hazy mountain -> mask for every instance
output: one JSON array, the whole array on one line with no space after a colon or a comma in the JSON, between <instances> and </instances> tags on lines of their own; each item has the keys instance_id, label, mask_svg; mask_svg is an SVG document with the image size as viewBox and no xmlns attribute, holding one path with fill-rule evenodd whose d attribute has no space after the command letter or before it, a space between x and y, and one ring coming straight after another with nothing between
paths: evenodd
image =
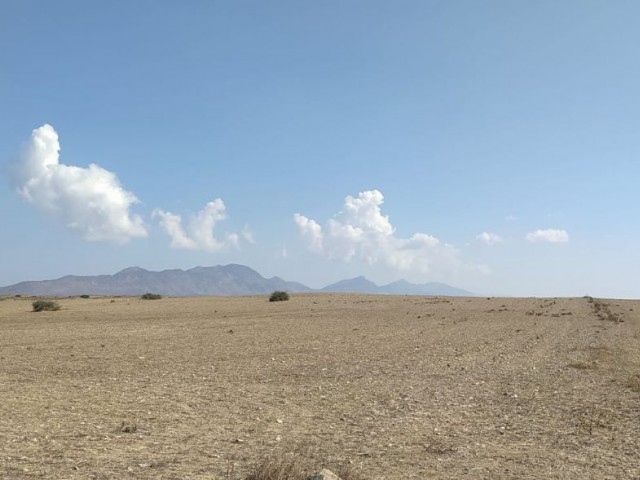
<instances>
[{"instance_id":1,"label":"hazy mountain","mask_svg":"<svg viewBox=\"0 0 640 480\"><path fill-rule=\"evenodd\" d=\"M387 285L379 286L362 276L354 278L340 281L323 288L322 291L329 292L344 292L378 294L415 295L446 296L473 296L474 294L468 291L451 286L443 283L433 282L422 284L414 284L404 280L400 280Z\"/></svg>"},{"instance_id":2,"label":"hazy mountain","mask_svg":"<svg viewBox=\"0 0 640 480\"><path fill-rule=\"evenodd\" d=\"M435 282L430 282L422 284L415 284L408 282L405 280L400 280L378 288L380 288L380 293L391 294L418 295L443 296L474 296L474 294L466 290L454 287L443 283Z\"/></svg>"},{"instance_id":3,"label":"hazy mountain","mask_svg":"<svg viewBox=\"0 0 640 480\"><path fill-rule=\"evenodd\" d=\"M354 278L340 281L327 286L321 289L322 291L327 292L354 293L378 293L379 286L362 276Z\"/></svg>"},{"instance_id":4,"label":"hazy mountain","mask_svg":"<svg viewBox=\"0 0 640 480\"><path fill-rule=\"evenodd\" d=\"M296 282L289 282L277 277L266 279L250 268L242 265L231 264L226 266L204 267L196 267L186 271L178 269L155 272L136 267L127 268L113 275L89 276L67 276L53 280L23 282L0 289L0 295L44 295L65 296L86 294L101 295L138 295L148 292L176 296L221 295L245 295L269 293L275 290L285 290L291 292L301 292L312 291L309 287Z\"/></svg>"},{"instance_id":5,"label":"hazy mountain","mask_svg":"<svg viewBox=\"0 0 640 480\"><path fill-rule=\"evenodd\" d=\"M175 269L156 272L137 267L127 268L113 275L87 276L67 276L53 280L23 282L0 289L0 295L38 295L67 296L87 294L94 295L139 295L149 292L172 296L229 295L253 295L269 293L279 289L294 293L315 291L301 283L286 281L278 277L266 278L247 266L231 264L226 266L198 267L187 270ZM319 290L325 292L419 295L472 296L470 292L440 283L413 284L402 280L381 287L361 276L335 283Z\"/></svg>"}]
</instances>

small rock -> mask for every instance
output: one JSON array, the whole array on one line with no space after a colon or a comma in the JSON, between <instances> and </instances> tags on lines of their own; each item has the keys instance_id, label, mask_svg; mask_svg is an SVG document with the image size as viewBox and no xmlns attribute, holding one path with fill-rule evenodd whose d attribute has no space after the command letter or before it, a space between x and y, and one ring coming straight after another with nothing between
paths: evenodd
<instances>
[{"instance_id":1,"label":"small rock","mask_svg":"<svg viewBox=\"0 0 640 480\"><path fill-rule=\"evenodd\" d=\"M137 426L134 422L128 421L122 421L120 428L120 431L124 433L132 433L136 431L137 430Z\"/></svg>"},{"instance_id":2,"label":"small rock","mask_svg":"<svg viewBox=\"0 0 640 480\"><path fill-rule=\"evenodd\" d=\"M327 469L322 469L321 471L308 477L308 480L342 480L336 474L331 471Z\"/></svg>"}]
</instances>

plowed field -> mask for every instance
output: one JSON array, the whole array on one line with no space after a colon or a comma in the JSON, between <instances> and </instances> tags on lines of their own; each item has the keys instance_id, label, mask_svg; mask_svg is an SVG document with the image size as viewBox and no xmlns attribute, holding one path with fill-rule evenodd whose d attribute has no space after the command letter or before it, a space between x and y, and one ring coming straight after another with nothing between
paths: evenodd
<instances>
[{"instance_id":1,"label":"plowed field","mask_svg":"<svg viewBox=\"0 0 640 480\"><path fill-rule=\"evenodd\" d=\"M241 479L263 458L295 452L314 469L350 464L369 479L525 479L529 478L608 479L640 478L640 300L461 298L312 294L292 296L291 301L269 303L266 297L137 299L133 298L58 299L61 311L32 313L31 298L0 299L0 479Z\"/></svg>"}]
</instances>

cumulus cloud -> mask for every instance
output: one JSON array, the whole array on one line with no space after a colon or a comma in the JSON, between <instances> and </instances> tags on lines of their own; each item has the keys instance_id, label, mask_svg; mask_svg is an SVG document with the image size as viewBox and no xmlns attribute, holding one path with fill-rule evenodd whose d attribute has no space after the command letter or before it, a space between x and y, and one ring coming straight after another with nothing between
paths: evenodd
<instances>
[{"instance_id":1,"label":"cumulus cloud","mask_svg":"<svg viewBox=\"0 0 640 480\"><path fill-rule=\"evenodd\" d=\"M397 237L388 216L382 214L381 209L384 199L383 194L376 189L359 193L358 197L346 196L344 203L343 210L329 220L322 226L317 222L300 214L294 214L294 220L309 249L330 259L346 261L361 260L371 265L380 264L395 270L425 273L432 272L451 272L464 266L455 248L428 234L416 233L408 238Z\"/></svg>"},{"instance_id":2,"label":"cumulus cloud","mask_svg":"<svg viewBox=\"0 0 640 480\"><path fill-rule=\"evenodd\" d=\"M491 246L504 241L503 238L496 234L488 232L481 232L480 234L476 235L476 239L487 245Z\"/></svg>"},{"instance_id":3,"label":"cumulus cloud","mask_svg":"<svg viewBox=\"0 0 640 480\"><path fill-rule=\"evenodd\" d=\"M239 238L237 234L227 234L223 240L216 239L214 235L214 229L217 223L226 218L226 209L224 203L221 199L215 199L205 205L203 209L192 217L187 227L182 227L182 216L158 209L154 210L153 216L159 218L159 223L171 239L171 246L178 249L197 250L215 252L238 246Z\"/></svg>"},{"instance_id":4,"label":"cumulus cloud","mask_svg":"<svg viewBox=\"0 0 640 480\"><path fill-rule=\"evenodd\" d=\"M58 135L51 125L46 124L32 131L31 138L13 172L19 194L28 202L43 212L60 220L69 228L81 234L85 239L93 241L113 241L119 243L125 243L133 238L147 236L147 230L141 218L130 211L131 206L138 201L134 194L122 188L116 175L92 163L87 168L61 164L59 160L60 147Z\"/></svg>"},{"instance_id":5,"label":"cumulus cloud","mask_svg":"<svg viewBox=\"0 0 640 480\"><path fill-rule=\"evenodd\" d=\"M526 239L531 242L538 242L538 241L554 243L565 243L569 241L569 237L568 233L564 230L558 229L539 229L535 231L527 233Z\"/></svg>"}]
</instances>

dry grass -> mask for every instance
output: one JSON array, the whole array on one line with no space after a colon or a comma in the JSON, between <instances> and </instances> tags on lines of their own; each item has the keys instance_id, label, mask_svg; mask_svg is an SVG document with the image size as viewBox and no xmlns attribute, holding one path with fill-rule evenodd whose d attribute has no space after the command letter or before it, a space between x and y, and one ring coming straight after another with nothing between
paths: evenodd
<instances>
[{"instance_id":1,"label":"dry grass","mask_svg":"<svg viewBox=\"0 0 640 480\"><path fill-rule=\"evenodd\" d=\"M631 375L627 380L625 385L633 391L636 392L640 393L640 375L638 374L634 374L636 375Z\"/></svg>"},{"instance_id":2,"label":"dry grass","mask_svg":"<svg viewBox=\"0 0 640 480\"><path fill-rule=\"evenodd\" d=\"M317 455L308 450L303 454L292 452L285 453L281 451L275 452L256 465L253 472L246 476L244 480L306 480L315 473L319 471L320 467L314 463L314 456ZM360 469L348 464L342 464L329 468L342 480L371 480Z\"/></svg>"},{"instance_id":3,"label":"dry grass","mask_svg":"<svg viewBox=\"0 0 640 480\"><path fill-rule=\"evenodd\" d=\"M265 459L255 467L255 471L247 476L245 480L306 480L310 473L302 464L300 458L293 454L287 455L281 454L276 456L271 456Z\"/></svg>"},{"instance_id":4,"label":"dry grass","mask_svg":"<svg viewBox=\"0 0 640 480\"><path fill-rule=\"evenodd\" d=\"M567 365L572 368L574 368L580 370L593 370L597 368L595 364L594 363L578 362L574 362Z\"/></svg>"},{"instance_id":5,"label":"dry grass","mask_svg":"<svg viewBox=\"0 0 640 480\"><path fill-rule=\"evenodd\" d=\"M608 301L576 299L435 298L313 294L293 296L289 302L266 303L265 297L164 299L158 303L129 298L64 299L64 311L32 315L30 298L8 298L0 303L0 478L129 479L193 479L294 478L328 468L347 480L506 478L640 478L637 405L640 400L640 305L633 301ZM602 322L602 311L607 311L619 321Z\"/></svg>"}]
</instances>

